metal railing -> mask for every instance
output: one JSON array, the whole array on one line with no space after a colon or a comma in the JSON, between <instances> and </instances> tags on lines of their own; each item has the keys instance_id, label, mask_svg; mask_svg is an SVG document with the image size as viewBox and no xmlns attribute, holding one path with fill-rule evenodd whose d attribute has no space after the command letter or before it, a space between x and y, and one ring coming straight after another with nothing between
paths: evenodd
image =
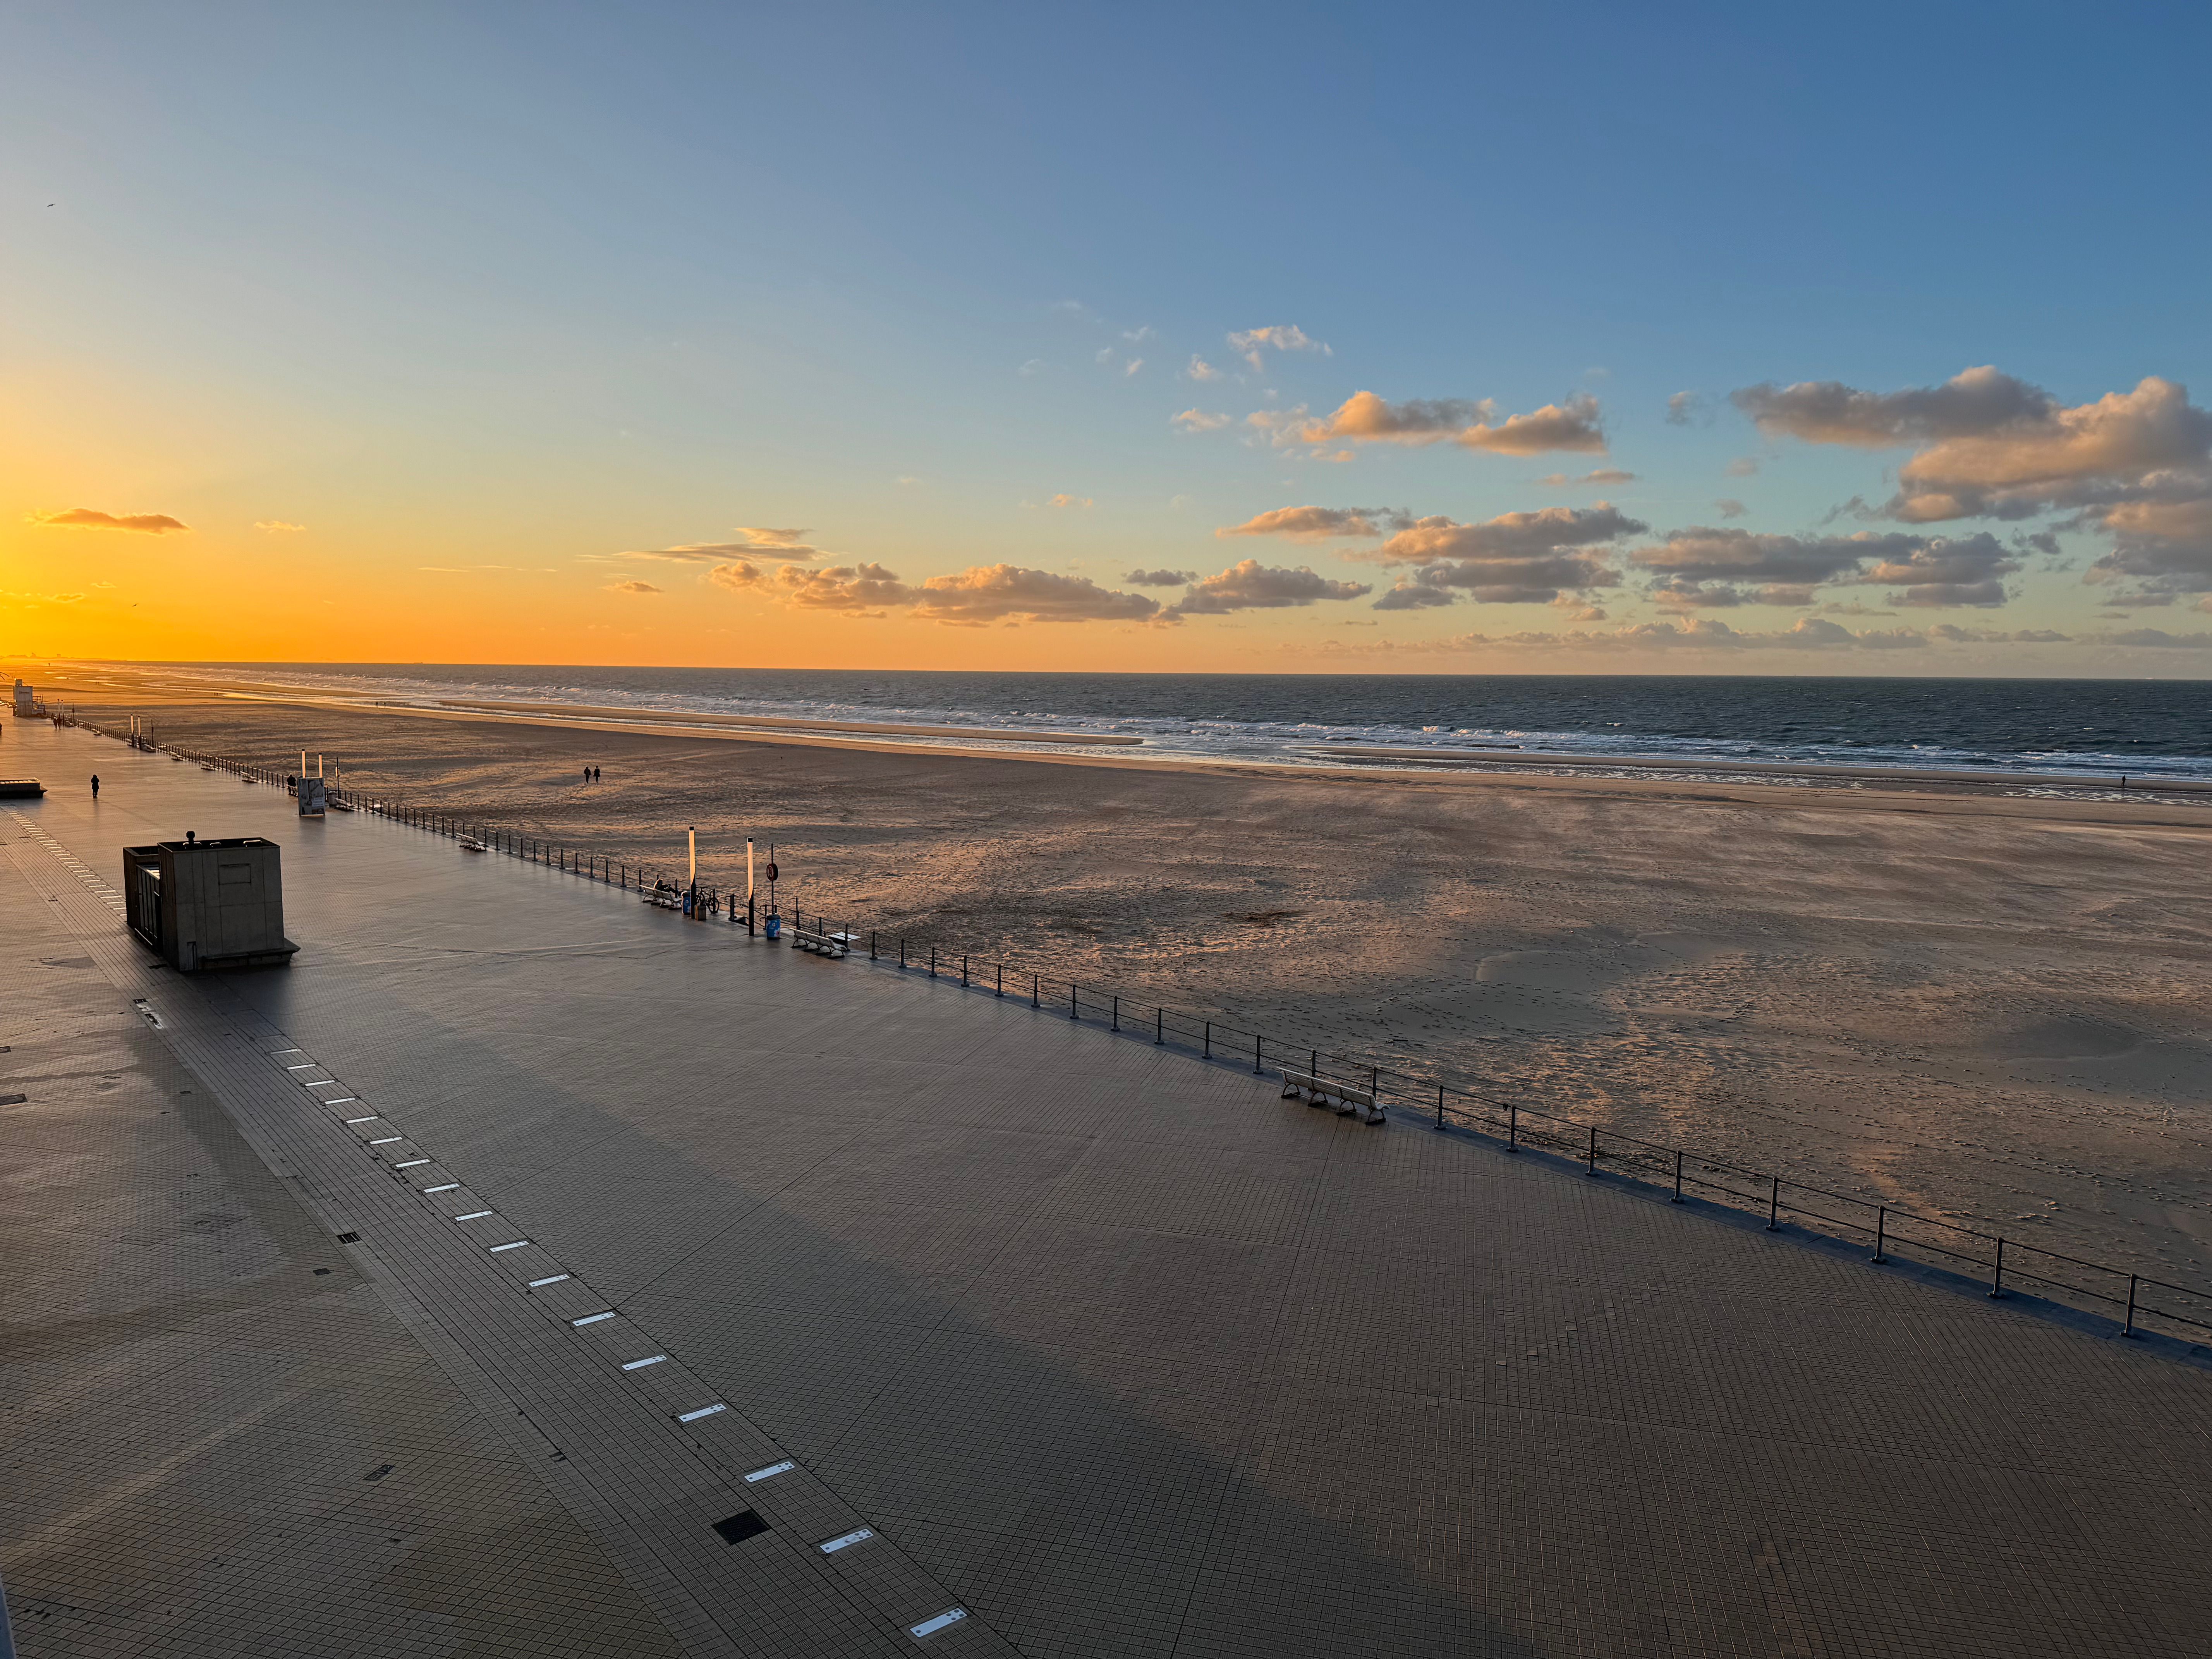
<instances>
[{"instance_id":1,"label":"metal railing","mask_svg":"<svg viewBox=\"0 0 2212 1659\"><path fill-rule=\"evenodd\" d=\"M869 960L1002 999L1026 1000L1030 1007L1214 1062L1248 1066L1255 1075L1286 1068L1369 1091L1395 1112L1419 1114L1437 1130L1462 1129L1494 1139L1508 1154L1533 1151L1578 1163L1589 1176L1632 1179L1673 1202L1699 1199L1762 1220L1768 1231L1794 1224L1864 1248L1872 1264L1910 1263L1980 1283L1993 1299L2025 1287L2053 1303L2111 1319L2124 1337L2148 1333L2192 1344L2212 1343L2212 1291L2118 1268L2012 1237L1624 1133L1592 1121L1521 1104L1493 1081L1473 1085L1399 1071L1376 1060L1300 1044L1019 963L954 950L938 941L793 911L793 933L845 934L854 955L864 935ZM630 864L410 803L336 791L354 808L447 837L471 835L490 849L626 889L677 891L649 866ZM280 787L286 774L173 747L168 753ZM733 921L742 908L736 896L701 887Z\"/></svg>"}]
</instances>

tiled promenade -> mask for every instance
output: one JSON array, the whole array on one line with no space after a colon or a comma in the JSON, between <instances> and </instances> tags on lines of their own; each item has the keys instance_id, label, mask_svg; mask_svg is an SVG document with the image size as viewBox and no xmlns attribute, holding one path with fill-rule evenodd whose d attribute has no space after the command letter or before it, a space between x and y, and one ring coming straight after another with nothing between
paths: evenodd
<instances>
[{"instance_id":1,"label":"tiled promenade","mask_svg":"<svg viewBox=\"0 0 2212 1659\"><path fill-rule=\"evenodd\" d=\"M356 815L302 824L280 794L70 732L11 725L4 761L58 789L40 804L0 803L1 1097L0 1247L0 1566L24 1654L1237 1655L2200 1655L2212 1650L2212 1376L1976 1298L1954 1296L1397 1121L1373 1130L1287 1102L1259 1079L859 960L834 964L647 909L627 896ZM94 884L115 880L120 848L184 831L279 839L297 962L289 971L189 981L149 965ZM750 1509L767 1529L726 1543L713 1523Z\"/></svg>"}]
</instances>

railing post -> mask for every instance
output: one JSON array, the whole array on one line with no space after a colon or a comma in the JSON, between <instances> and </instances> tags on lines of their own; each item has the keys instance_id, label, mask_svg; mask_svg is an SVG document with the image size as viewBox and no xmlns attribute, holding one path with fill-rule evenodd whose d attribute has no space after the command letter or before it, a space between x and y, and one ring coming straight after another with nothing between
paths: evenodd
<instances>
[{"instance_id":1,"label":"railing post","mask_svg":"<svg viewBox=\"0 0 2212 1659\"><path fill-rule=\"evenodd\" d=\"M969 957L963 954L962 960L962 974L961 983L963 989L969 987Z\"/></svg>"},{"instance_id":2,"label":"railing post","mask_svg":"<svg viewBox=\"0 0 2212 1659\"><path fill-rule=\"evenodd\" d=\"M1118 994L1111 998L1111 1012L1109 1030L1118 1032Z\"/></svg>"},{"instance_id":3,"label":"railing post","mask_svg":"<svg viewBox=\"0 0 2212 1659\"><path fill-rule=\"evenodd\" d=\"M1159 1046L1164 1043L1164 1009L1156 1006L1156 1027L1155 1045Z\"/></svg>"},{"instance_id":4,"label":"railing post","mask_svg":"<svg viewBox=\"0 0 2212 1659\"><path fill-rule=\"evenodd\" d=\"M1509 1139L1508 1152L1517 1152L1517 1101L1509 1102Z\"/></svg>"},{"instance_id":5,"label":"railing post","mask_svg":"<svg viewBox=\"0 0 2212 1659\"><path fill-rule=\"evenodd\" d=\"M936 950L933 944L930 951L928 970L928 976L933 978L936 977Z\"/></svg>"},{"instance_id":6,"label":"railing post","mask_svg":"<svg viewBox=\"0 0 2212 1659\"><path fill-rule=\"evenodd\" d=\"M1771 1182L1770 1199L1770 1218L1765 1231L1778 1231L1778 1199L1779 1175L1771 1177Z\"/></svg>"},{"instance_id":7,"label":"railing post","mask_svg":"<svg viewBox=\"0 0 2212 1659\"><path fill-rule=\"evenodd\" d=\"M994 964L994 996L1003 998L1003 963Z\"/></svg>"},{"instance_id":8,"label":"railing post","mask_svg":"<svg viewBox=\"0 0 2212 1659\"><path fill-rule=\"evenodd\" d=\"M1205 1022L1204 1048L1204 1058L1211 1060L1211 1020Z\"/></svg>"},{"instance_id":9,"label":"railing post","mask_svg":"<svg viewBox=\"0 0 2212 1659\"><path fill-rule=\"evenodd\" d=\"M1041 981L1039 976L1032 974L1032 1008L1036 1009L1041 1007Z\"/></svg>"},{"instance_id":10,"label":"railing post","mask_svg":"<svg viewBox=\"0 0 2212 1659\"><path fill-rule=\"evenodd\" d=\"M1873 1264L1879 1265L1886 1262L1886 1206L1878 1206L1877 1232L1875 1250L1871 1261Z\"/></svg>"},{"instance_id":11,"label":"railing post","mask_svg":"<svg viewBox=\"0 0 2212 1659\"><path fill-rule=\"evenodd\" d=\"M870 960L874 961L878 959L877 935L876 930L871 930L870 936ZM734 907L732 913L734 919Z\"/></svg>"},{"instance_id":12,"label":"railing post","mask_svg":"<svg viewBox=\"0 0 2212 1659\"><path fill-rule=\"evenodd\" d=\"M2130 1286L2126 1313L2121 1334L2124 1337L2134 1337L2133 1323L2136 1305L2138 1279L2137 1275L2131 1273L2130 1277Z\"/></svg>"},{"instance_id":13,"label":"railing post","mask_svg":"<svg viewBox=\"0 0 2212 1659\"><path fill-rule=\"evenodd\" d=\"M1598 1130L1596 1125L1592 1125L1589 1131L1586 1173L1595 1176L1597 1154Z\"/></svg>"},{"instance_id":14,"label":"railing post","mask_svg":"<svg viewBox=\"0 0 2212 1659\"><path fill-rule=\"evenodd\" d=\"M1309 1074L1317 1079L1318 1075L1317 1057L1317 1049L1310 1049Z\"/></svg>"},{"instance_id":15,"label":"railing post","mask_svg":"<svg viewBox=\"0 0 2212 1659\"><path fill-rule=\"evenodd\" d=\"M1255 1054L1254 1073L1257 1075L1262 1073L1261 1054L1263 1038L1255 1033Z\"/></svg>"},{"instance_id":16,"label":"railing post","mask_svg":"<svg viewBox=\"0 0 2212 1659\"><path fill-rule=\"evenodd\" d=\"M1445 1093L1444 1085L1440 1082L1437 1085L1435 1127L1441 1131L1445 1126Z\"/></svg>"},{"instance_id":17,"label":"railing post","mask_svg":"<svg viewBox=\"0 0 2212 1659\"><path fill-rule=\"evenodd\" d=\"M901 935L899 941L900 951L899 967L902 971L907 968L907 950L905 939Z\"/></svg>"},{"instance_id":18,"label":"railing post","mask_svg":"<svg viewBox=\"0 0 2212 1659\"><path fill-rule=\"evenodd\" d=\"M1674 1154L1674 1194L1670 1201L1679 1203L1683 1201L1683 1154L1679 1148Z\"/></svg>"},{"instance_id":19,"label":"railing post","mask_svg":"<svg viewBox=\"0 0 2212 1659\"><path fill-rule=\"evenodd\" d=\"M1070 981L1070 1012L1069 1018L1073 1020L1079 1018L1078 1004L1078 989L1076 982Z\"/></svg>"},{"instance_id":20,"label":"railing post","mask_svg":"<svg viewBox=\"0 0 2212 1659\"><path fill-rule=\"evenodd\" d=\"M1993 1300L2002 1296L2002 1280L2005 1239L2001 1236L1997 1237L1993 1271L1992 1285L1987 1295Z\"/></svg>"}]
</instances>

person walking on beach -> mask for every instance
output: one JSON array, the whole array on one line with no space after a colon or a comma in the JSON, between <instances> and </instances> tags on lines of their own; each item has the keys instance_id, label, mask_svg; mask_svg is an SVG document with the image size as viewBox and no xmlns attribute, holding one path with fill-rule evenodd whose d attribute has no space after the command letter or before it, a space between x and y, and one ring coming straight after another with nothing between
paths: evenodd
<instances>
[{"instance_id":1,"label":"person walking on beach","mask_svg":"<svg viewBox=\"0 0 2212 1659\"><path fill-rule=\"evenodd\" d=\"M98 775L94 774L91 777L90 783L92 794L94 799L98 799L100 786L100 781Z\"/></svg>"}]
</instances>

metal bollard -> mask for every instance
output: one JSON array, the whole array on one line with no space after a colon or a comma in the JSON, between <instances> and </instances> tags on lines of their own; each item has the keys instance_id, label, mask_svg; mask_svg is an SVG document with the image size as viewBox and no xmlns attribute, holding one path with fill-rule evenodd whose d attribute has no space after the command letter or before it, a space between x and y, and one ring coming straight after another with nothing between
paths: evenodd
<instances>
[{"instance_id":1,"label":"metal bollard","mask_svg":"<svg viewBox=\"0 0 2212 1659\"><path fill-rule=\"evenodd\" d=\"M1770 1205L1770 1218L1765 1231L1778 1231L1778 1199L1779 1178L1778 1175L1771 1178Z\"/></svg>"},{"instance_id":2,"label":"metal bollard","mask_svg":"<svg viewBox=\"0 0 2212 1659\"><path fill-rule=\"evenodd\" d=\"M1586 1173L1592 1176L1596 1175L1595 1166L1597 1152L1598 1129L1594 1124L1589 1130Z\"/></svg>"},{"instance_id":3,"label":"metal bollard","mask_svg":"<svg viewBox=\"0 0 2212 1659\"><path fill-rule=\"evenodd\" d=\"M2001 1297L2003 1293L2002 1283L2005 1240L2000 1236L1996 1241L1992 1284L1988 1295L1992 1300Z\"/></svg>"},{"instance_id":4,"label":"metal bollard","mask_svg":"<svg viewBox=\"0 0 2212 1659\"><path fill-rule=\"evenodd\" d=\"M1070 981L1070 1012L1069 1018L1073 1020L1079 1018L1077 992L1077 987L1074 981Z\"/></svg>"},{"instance_id":5,"label":"metal bollard","mask_svg":"<svg viewBox=\"0 0 2212 1659\"><path fill-rule=\"evenodd\" d=\"M2121 1334L2124 1337L2133 1337L2136 1334L2132 1328L2136 1305L2138 1275L2130 1274L2127 1309Z\"/></svg>"},{"instance_id":6,"label":"metal bollard","mask_svg":"<svg viewBox=\"0 0 2212 1659\"><path fill-rule=\"evenodd\" d=\"M1036 975L1033 974L1032 1000L1033 1010L1040 1006L1040 981Z\"/></svg>"},{"instance_id":7,"label":"metal bollard","mask_svg":"<svg viewBox=\"0 0 2212 1659\"><path fill-rule=\"evenodd\" d=\"M964 955L962 958L961 984L963 988L968 988L969 981L969 957Z\"/></svg>"},{"instance_id":8,"label":"metal bollard","mask_svg":"<svg viewBox=\"0 0 2212 1659\"><path fill-rule=\"evenodd\" d=\"M1509 1103L1509 1139L1508 1152L1517 1152L1517 1101Z\"/></svg>"},{"instance_id":9,"label":"metal bollard","mask_svg":"<svg viewBox=\"0 0 2212 1659\"><path fill-rule=\"evenodd\" d=\"M1211 1024L1208 1020L1205 1024L1204 1051L1204 1058L1211 1060Z\"/></svg>"},{"instance_id":10,"label":"metal bollard","mask_svg":"<svg viewBox=\"0 0 2212 1659\"><path fill-rule=\"evenodd\" d=\"M1156 1027L1155 1045L1158 1046L1164 1043L1164 1010L1156 1006Z\"/></svg>"},{"instance_id":11,"label":"metal bollard","mask_svg":"<svg viewBox=\"0 0 2212 1659\"><path fill-rule=\"evenodd\" d=\"M1255 1033L1255 1053L1254 1073L1256 1075L1262 1073L1261 1054L1263 1038Z\"/></svg>"},{"instance_id":12,"label":"metal bollard","mask_svg":"<svg viewBox=\"0 0 2212 1659\"><path fill-rule=\"evenodd\" d=\"M1875 1251L1871 1258L1872 1263L1878 1265L1886 1262L1886 1206L1878 1206L1877 1231Z\"/></svg>"},{"instance_id":13,"label":"metal bollard","mask_svg":"<svg viewBox=\"0 0 2212 1659\"><path fill-rule=\"evenodd\" d=\"M1112 998L1112 1006L1109 1030L1118 1032L1118 994Z\"/></svg>"},{"instance_id":14,"label":"metal bollard","mask_svg":"<svg viewBox=\"0 0 2212 1659\"><path fill-rule=\"evenodd\" d=\"M1003 998L1003 963L995 963L994 968L994 996Z\"/></svg>"},{"instance_id":15,"label":"metal bollard","mask_svg":"<svg viewBox=\"0 0 2212 1659\"><path fill-rule=\"evenodd\" d=\"M1683 1201L1682 1186L1683 1181L1683 1153L1678 1149L1674 1156L1674 1194L1670 1201L1679 1203Z\"/></svg>"},{"instance_id":16,"label":"metal bollard","mask_svg":"<svg viewBox=\"0 0 2212 1659\"><path fill-rule=\"evenodd\" d=\"M1441 1131L1445 1126L1445 1092L1444 1086L1440 1082L1437 1086L1435 1127Z\"/></svg>"}]
</instances>

